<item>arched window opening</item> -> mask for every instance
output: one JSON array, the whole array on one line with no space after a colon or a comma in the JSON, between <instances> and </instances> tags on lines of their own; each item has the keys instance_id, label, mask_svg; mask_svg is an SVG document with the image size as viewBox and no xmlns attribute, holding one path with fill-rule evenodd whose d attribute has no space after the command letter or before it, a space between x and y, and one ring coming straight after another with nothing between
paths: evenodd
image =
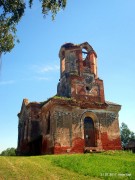
<instances>
[{"instance_id":1,"label":"arched window opening","mask_svg":"<svg viewBox=\"0 0 135 180\"><path fill-rule=\"evenodd\" d=\"M83 62L83 66L86 66L86 61L88 53L86 49L84 47L82 50L82 56Z\"/></svg>"},{"instance_id":2,"label":"arched window opening","mask_svg":"<svg viewBox=\"0 0 135 180\"><path fill-rule=\"evenodd\" d=\"M85 146L88 147L95 147L95 136L94 123L91 117L85 117L84 122L84 132Z\"/></svg>"}]
</instances>

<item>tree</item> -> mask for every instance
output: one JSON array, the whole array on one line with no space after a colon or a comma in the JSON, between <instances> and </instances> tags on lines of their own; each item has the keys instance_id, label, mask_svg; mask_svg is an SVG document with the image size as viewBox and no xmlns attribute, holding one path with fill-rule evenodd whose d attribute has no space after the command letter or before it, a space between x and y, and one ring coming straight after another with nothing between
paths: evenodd
<instances>
[{"instance_id":1,"label":"tree","mask_svg":"<svg viewBox=\"0 0 135 180\"><path fill-rule=\"evenodd\" d=\"M23 1L25 0L0 0L0 56L4 53L9 52L14 48L16 40L18 42L16 35L16 30L17 32L16 26L21 19L24 14L26 7L26 3ZM42 10L43 15L46 16L50 11L52 14L52 18L53 20L55 16L60 9L64 9L66 6L66 0L38 0L41 2ZM31 8L34 1L35 0L28 0L29 4L30 9Z\"/></svg>"},{"instance_id":2,"label":"tree","mask_svg":"<svg viewBox=\"0 0 135 180\"><path fill-rule=\"evenodd\" d=\"M12 147L13 148L7 148L6 150L2 151L0 155L3 156L15 156L16 155L15 151L16 153L16 149Z\"/></svg>"},{"instance_id":3,"label":"tree","mask_svg":"<svg viewBox=\"0 0 135 180\"><path fill-rule=\"evenodd\" d=\"M16 26L17 24L20 20L24 13L25 7L25 3L24 5L23 1L19 0L11 1L13 0L0 0L0 6L1 10L0 17L0 56L3 53L10 52L13 48L15 44L16 36Z\"/></svg>"},{"instance_id":4,"label":"tree","mask_svg":"<svg viewBox=\"0 0 135 180\"><path fill-rule=\"evenodd\" d=\"M121 136L122 147L125 148L129 141L135 139L135 135L134 132L130 131L130 130L127 125L123 122L122 123L120 128L120 132Z\"/></svg>"}]
</instances>

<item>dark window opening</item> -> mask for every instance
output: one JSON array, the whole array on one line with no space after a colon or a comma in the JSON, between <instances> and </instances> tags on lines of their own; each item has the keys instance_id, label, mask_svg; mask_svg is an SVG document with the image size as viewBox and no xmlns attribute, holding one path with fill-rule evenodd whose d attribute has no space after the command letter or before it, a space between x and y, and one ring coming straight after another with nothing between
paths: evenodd
<instances>
[{"instance_id":1,"label":"dark window opening","mask_svg":"<svg viewBox=\"0 0 135 180\"><path fill-rule=\"evenodd\" d=\"M86 90L89 91L90 91L90 87L86 86Z\"/></svg>"},{"instance_id":2,"label":"dark window opening","mask_svg":"<svg viewBox=\"0 0 135 180\"><path fill-rule=\"evenodd\" d=\"M51 133L50 132L50 113L49 113L47 121L47 134Z\"/></svg>"},{"instance_id":3,"label":"dark window opening","mask_svg":"<svg viewBox=\"0 0 135 180\"><path fill-rule=\"evenodd\" d=\"M28 155L41 155L42 153L42 136L39 136L38 138L33 141L29 143L29 146L30 150Z\"/></svg>"}]
</instances>

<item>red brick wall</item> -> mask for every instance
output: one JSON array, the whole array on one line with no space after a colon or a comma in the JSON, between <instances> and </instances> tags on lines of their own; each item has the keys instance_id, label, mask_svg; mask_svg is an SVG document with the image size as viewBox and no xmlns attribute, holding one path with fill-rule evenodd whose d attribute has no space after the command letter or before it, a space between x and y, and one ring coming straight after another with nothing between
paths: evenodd
<instances>
[{"instance_id":1,"label":"red brick wall","mask_svg":"<svg viewBox=\"0 0 135 180\"><path fill-rule=\"evenodd\" d=\"M54 149L54 154L59 154L74 153L83 153L84 151L84 139L79 138L75 138L72 143L72 147L66 146L62 147L64 146L55 146Z\"/></svg>"},{"instance_id":2,"label":"red brick wall","mask_svg":"<svg viewBox=\"0 0 135 180\"><path fill-rule=\"evenodd\" d=\"M121 150L122 149L121 146L121 142L120 137L119 137L115 139L109 140L107 132L103 132L105 133L101 133L101 138L102 146L103 150Z\"/></svg>"},{"instance_id":3,"label":"red brick wall","mask_svg":"<svg viewBox=\"0 0 135 180\"><path fill-rule=\"evenodd\" d=\"M79 153L83 153L84 151L84 139L78 138L73 139L73 143L72 141L73 146L71 152Z\"/></svg>"}]
</instances>

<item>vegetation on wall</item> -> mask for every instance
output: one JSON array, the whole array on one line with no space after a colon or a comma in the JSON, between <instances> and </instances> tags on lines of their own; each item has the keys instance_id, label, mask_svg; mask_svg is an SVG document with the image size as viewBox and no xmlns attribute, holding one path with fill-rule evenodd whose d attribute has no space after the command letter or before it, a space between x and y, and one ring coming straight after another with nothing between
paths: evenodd
<instances>
[{"instance_id":1,"label":"vegetation on wall","mask_svg":"<svg viewBox=\"0 0 135 180\"><path fill-rule=\"evenodd\" d=\"M56 99L65 100L69 101L74 99L72 97L68 97L60 96L55 95L53 98Z\"/></svg>"}]
</instances>

